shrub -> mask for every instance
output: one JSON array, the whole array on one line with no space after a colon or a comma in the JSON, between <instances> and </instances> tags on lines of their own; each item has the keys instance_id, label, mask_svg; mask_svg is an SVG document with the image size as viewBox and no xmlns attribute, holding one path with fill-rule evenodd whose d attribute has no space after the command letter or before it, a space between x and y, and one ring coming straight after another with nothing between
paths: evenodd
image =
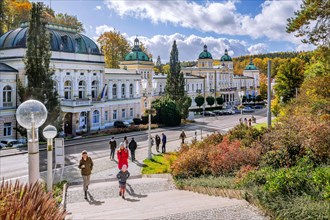
<instances>
[{"instance_id":1,"label":"shrub","mask_svg":"<svg viewBox=\"0 0 330 220\"><path fill-rule=\"evenodd\" d=\"M195 97L194 101L195 101L197 106L200 107L204 104L205 100L205 98L203 96L199 95Z\"/></svg>"},{"instance_id":2,"label":"shrub","mask_svg":"<svg viewBox=\"0 0 330 220\"><path fill-rule=\"evenodd\" d=\"M213 106L215 102L215 98L212 96L208 96L207 98L206 96L206 101L209 106Z\"/></svg>"},{"instance_id":3,"label":"shrub","mask_svg":"<svg viewBox=\"0 0 330 220\"><path fill-rule=\"evenodd\" d=\"M30 220L44 219L61 220L65 218L66 212L57 206L56 200L52 198L51 194L45 192L42 185L38 183L31 185L27 185L20 184L17 180L14 184L7 182L2 181L0 188L0 219L32 219Z\"/></svg>"},{"instance_id":4,"label":"shrub","mask_svg":"<svg viewBox=\"0 0 330 220\"><path fill-rule=\"evenodd\" d=\"M262 136L263 132L262 130L260 131L257 129L253 127L248 127L248 126L244 124L240 124L236 126L228 132L228 137L230 141L239 140L242 144L243 146L247 147L251 147L252 143L257 140Z\"/></svg>"},{"instance_id":5,"label":"shrub","mask_svg":"<svg viewBox=\"0 0 330 220\"><path fill-rule=\"evenodd\" d=\"M257 166L260 158L260 154L261 152L259 148L249 148L241 147L241 143L237 140L230 142L226 136L222 142L218 145L214 147L214 150L210 151L208 155L210 161L210 165L211 171L213 175L217 176L225 174L231 174L240 169L241 166L246 165L252 165Z\"/></svg>"}]
</instances>

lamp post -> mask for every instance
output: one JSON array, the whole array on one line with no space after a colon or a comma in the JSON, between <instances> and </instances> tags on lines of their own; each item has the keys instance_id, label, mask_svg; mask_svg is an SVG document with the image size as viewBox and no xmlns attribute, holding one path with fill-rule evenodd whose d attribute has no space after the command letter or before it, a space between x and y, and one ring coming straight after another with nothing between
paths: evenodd
<instances>
[{"instance_id":1,"label":"lamp post","mask_svg":"<svg viewBox=\"0 0 330 220\"><path fill-rule=\"evenodd\" d=\"M149 80L145 79L141 80L142 86L144 90L146 90L147 97L148 101L148 159L151 159L151 102L153 95L153 90L156 89L157 85L156 79L155 81L152 76L147 79Z\"/></svg>"},{"instance_id":2,"label":"lamp post","mask_svg":"<svg viewBox=\"0 0 330 220\"><path fill-rule=\"evenodd\" d=\"M33 184L38 181L40 176L39 169L39 155L38 128L46 122L47 116L47 110L45 106L40 102L36 100L29 100L22 103L17 109L16 114L17 122L23 127L27 129L28 151L28 164L29 184Z\"/></svg>"},{"instance_id":3,"label":"lamp post","mask_svg":"<svg viewBox=\"0 0 330 220\"><path fill-rule=\"evenodd\" d=\"M52 157L53 151L53 139L57 134L57 130L54 126L50 125L47 125L43 130L43 135L47 140L47 190L50 191L52 190L52 167L53 161Z\"/></svg>"}]
</instances>

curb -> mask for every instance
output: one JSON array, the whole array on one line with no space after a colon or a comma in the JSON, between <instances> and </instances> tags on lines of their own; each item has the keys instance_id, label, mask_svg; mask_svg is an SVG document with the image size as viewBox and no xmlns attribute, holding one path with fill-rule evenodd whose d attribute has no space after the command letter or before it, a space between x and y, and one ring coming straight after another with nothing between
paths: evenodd
<instances>
[{"instance_id":1,"label":"curb","mask_svg":"<svg viewBox=\"0 0 330 220\"><path fill-rule=\"evenodd\" d=\"M112 178L108 178L100 179L92 180L90 181L91 185L93 183L99 183L110 182L114 182L118 181L117 178L113 177ZM83 181L76 181L72 182L69 182L69 186L78 186L83 184ZM141 179L142 177L142 175L136 175L134 176L130 176L129 180L130 179Z\"/></svg>"}]
</instances>

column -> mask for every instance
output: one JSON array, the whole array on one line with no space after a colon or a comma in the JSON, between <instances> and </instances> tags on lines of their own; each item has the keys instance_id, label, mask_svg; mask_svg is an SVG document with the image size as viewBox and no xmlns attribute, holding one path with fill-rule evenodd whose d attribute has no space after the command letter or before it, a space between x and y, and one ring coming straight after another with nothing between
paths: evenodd
<instances>
[{"instance_id":1,"label":"column","mask_svg":"<svg viewBox=\"0 0 330 220\"><path fill-rule=\"evenodd\" d=\"M127 80L125 84L126 88L125 91L126 95L125 93L127 99L128 97L129 99L130 94L129 93L129 88L130 82L128 81Z\"/></svg>"},{"instance_id":2,"label":"column","mask_svg":"<svg viewBox=\"0 0 330 220\"><path fill-rule=\"evenodd\" d=\"M72 113L72 135L73 137L76 136L76 126L77 128L76 124L77 126L76 119L76 113Z\"/></svg>"},{"instance_id":3,"label":"column","mask_svg":"<svg viewBox=\"0 0 330 220\"><path fill-rule=\"evenodd\" d=\"M91 115L91 111L87 111L87 117L86 121L87 127L87 133L89 134L91 130L91 123L90 119L92 118Z\"/></svg>"}]
</instances>

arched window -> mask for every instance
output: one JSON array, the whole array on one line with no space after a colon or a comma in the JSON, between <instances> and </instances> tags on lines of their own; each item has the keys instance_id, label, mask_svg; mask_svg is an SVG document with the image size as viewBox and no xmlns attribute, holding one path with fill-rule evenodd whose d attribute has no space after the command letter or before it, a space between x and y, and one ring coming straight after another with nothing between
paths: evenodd
<instances>
[{"instance_id":1,"label":"arched window","mask_svg":"<svg viewBox=\"0 0 330 220\"><path fill-rule=\"evenodd\" d=\"M92 82L92 91L91 89L92 93L92 99L96 99L98 96L99 85L98 80L97 82L96 80Z\"/></svg>"},{"instance_id":2,"label":"arched window","mask_svg":"<svg viewBox=\"0 0 330 220\"><path fill-rule=\"evenodd\" d=\"M112 87L112 91L113 99L116 99L117 97L117 86L115 83Z\"/></svg>"},{"instance_id":3,"label":"arched window","mask_svg":"<svg viewBox=\"0 0 330 220\"><path fill-rule=\"evenodd\" d=\"M121 89L121 98L126 98L125 94L126 90L125 88L125 84L122 84Z\"/></svg>"},{"instance_id":4,"label":"arched window","mask_svg":"<svg viewBox=\"0 0 330 220\"><path fill-rule=\"evenodd\" d=\"M79 99L83 99L85 98L86 90L86 85L85 81L79 81L78 86L78 97Z\"/></svg>"},{"instance_id":5,"label":"arched window","mask_svg":"<svg viewBox=\"0 0 330 220\"><path fill-rule=\"evenodd\" d=\"M3 107L11 107L13 105L12 100L12 89L11 87L7 85L7 86L4 87L3 92Z\"/></svg>"},{"instance_id":6,"label":"arched window","mask_svg":"<svg viewBox=\"0 0 330 220\"><path fill-rule=\"evenodd\" d=\"M64 98L67 99L71 99L72 97L72 85L71 81L66 81L64 84Z\"/></svg>"},{"instance_id":7,"label":"arched window","mask_svg":"<svg viewBox=\"0 0 330 220\"><path fill-rule=\"evenodd\" d=\"M133 98L133 84L130 84L129 86L129 90L130 98Z\"/></svg>"},{"instance_id":8,"label":"arched window","mask_svg":"<svg viewBox=\"0 0 330 220\"><path fill-rule=\"evenodd\" d=\"M100 115L98 110L94 110L93 113L93 123L94 125L98 125L100 122Z\"/></svg>"}]
</instances>

